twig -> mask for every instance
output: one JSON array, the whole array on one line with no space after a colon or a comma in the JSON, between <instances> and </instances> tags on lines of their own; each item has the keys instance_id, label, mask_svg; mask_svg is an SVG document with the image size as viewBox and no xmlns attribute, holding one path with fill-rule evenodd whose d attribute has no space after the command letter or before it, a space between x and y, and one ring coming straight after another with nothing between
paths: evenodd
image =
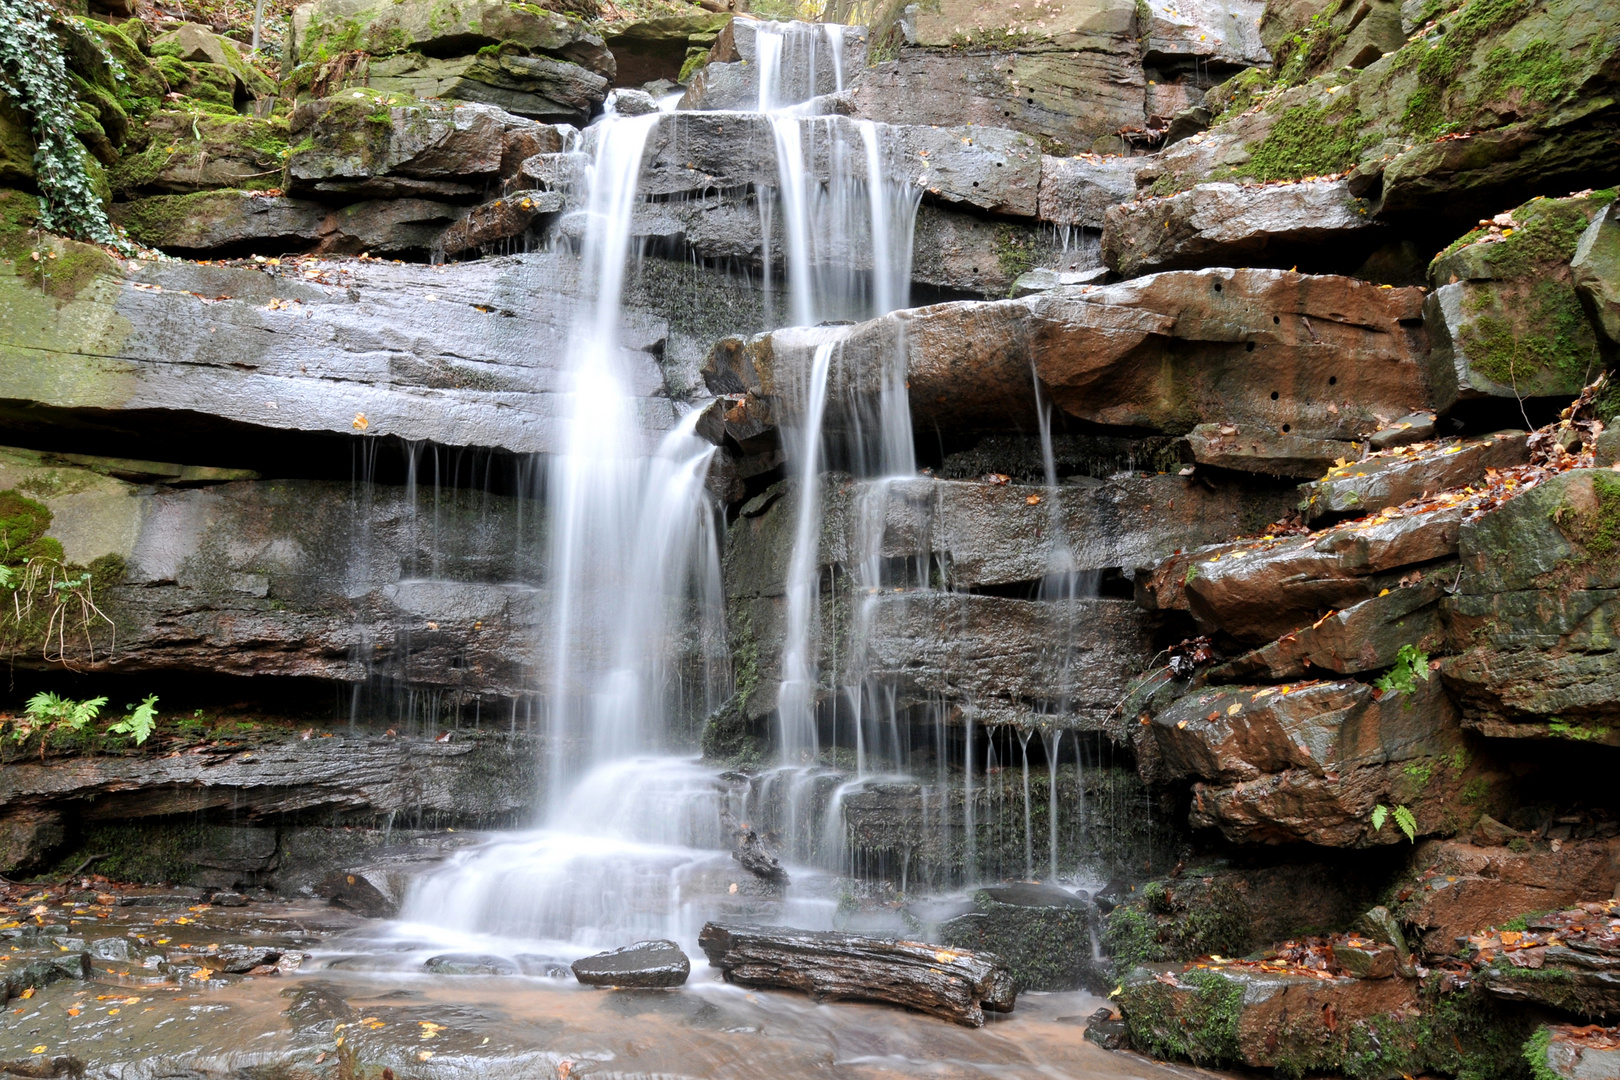
<instances>
[{"instance_id":1,"label":"twig","mask_svg":"<svg viewBox=\"0 0 1620 1080\"><path fill-rule=\"evenodd\" d=\"M93 863L102 859L109 857L112 853L100 853L96 854L92 854L82 861L79 865L69 872L68 877L72 877L81 873Z\"/></svg>"}]
</instances>

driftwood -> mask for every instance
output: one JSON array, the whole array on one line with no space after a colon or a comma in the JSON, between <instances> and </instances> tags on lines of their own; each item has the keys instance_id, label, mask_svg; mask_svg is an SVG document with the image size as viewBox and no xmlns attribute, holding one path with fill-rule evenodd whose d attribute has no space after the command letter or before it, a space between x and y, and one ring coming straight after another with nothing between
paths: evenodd
<instances>
[{"instance_id":1,"label":"driftwood","mask_svg":"<svg viewBox=\"0 0 1620 1080\"><path fill-rule=\"evenodd\" d=\"M712 967L721 968L725 980L747 986L795 989L821 1000L864 1000L898 1005L976 1027L984 1024L983 1010L1011 1012L1018 989L1004 964L992 954L975 954L922 943L779 927L754 927L708 923L698 939Z\"/></svg>"}]
</instances>

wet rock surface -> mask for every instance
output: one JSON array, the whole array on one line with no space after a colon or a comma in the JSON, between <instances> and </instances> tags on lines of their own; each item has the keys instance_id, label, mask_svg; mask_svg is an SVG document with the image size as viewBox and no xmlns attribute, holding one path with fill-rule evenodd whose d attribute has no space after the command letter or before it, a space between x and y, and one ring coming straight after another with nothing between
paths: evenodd
<instances>
[{"instance_id":1,"label":"wet rock surface","mask_svg":"<svg viewBox=\"0 0 1620 1080\"><path fill-rule=\"evenodd\" d=\"M690 961L673 941L659 940L641 942L575 961L572 966L574 976L585 985L642 988L676 987L685 983L690 972Z\"/></svg>"},{"instance_id":2,"label":"wet rock surface","mask_svg":"<svg viewBox=\"0 0 1620 1080\"><path fill-rule=\"evenodd\" d=\"M1004 962L1022 990L1051 991L1084 988L1102 993L1110 972L1106 964L1092 958L1093 909L1089 901L1057 886L1017 884L977 890L972 896L973 910L940 924L933 937L948 947L979 953L990 953Z\"/></svg>"}]
</instances>

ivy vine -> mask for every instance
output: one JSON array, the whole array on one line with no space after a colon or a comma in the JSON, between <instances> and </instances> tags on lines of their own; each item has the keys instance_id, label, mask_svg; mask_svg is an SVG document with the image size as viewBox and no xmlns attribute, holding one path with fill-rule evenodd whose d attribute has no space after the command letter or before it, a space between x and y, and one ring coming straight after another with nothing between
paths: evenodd
<instances>
[{"instance_id":1,"label":"ivy vine","mask_svg":"<svg viewBox=\"0 0 1620 1080\"><path fill-rule=\"evenodd\" d=\"M29 117L36 148L33 159L41 201L39 223L42 228L129 251L131 245L114 231L87 173L74 131L77 96L70 80L62 46L51 26L57 14L44 0L6 0L4 16L0 16L0 90Z\"/></svg>"}]
</instances>

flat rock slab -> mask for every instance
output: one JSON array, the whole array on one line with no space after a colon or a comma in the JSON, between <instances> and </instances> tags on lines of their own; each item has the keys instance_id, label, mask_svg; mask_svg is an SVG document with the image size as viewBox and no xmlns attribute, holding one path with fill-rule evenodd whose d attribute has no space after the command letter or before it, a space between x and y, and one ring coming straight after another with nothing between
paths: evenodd
<instances>
[{"instance_id":1,"label":"flat rock slab","mask_svg":"<svg viewBox=\"0 0 1620 1080\"><path fill-rule=\"evenodd\" d=\"M1042 156L1038 206L1038 219L1053 224L1102 229L1108 208L1135 198L1137 174L1147 165L1147 158L1089 155L1070 157Z\"/></svg>"},{"instance_id":2,"label":"flat rock slab","mask_svg":"<svg viewBox=\"0 0 1620 1080\"><path fill-rule=\"evenodd\" d=\"M1336 462L1359 453L1361 444L1340 440L1311 439L1262 427L1218 423L1197 425L1187 436L1195 463L1239 471L1275 476L1300 477L1315 476Z\"/></svg>"},{"instance_id":3,"label":"flat rock slab","mask_svg":"<svg viewBox=\"0 0 1620 1080\"><path fill-rule=\"evenodd\" d=\"M587 985L638 988L663 988L684 985L690 973L690 961L675 942L665 940L650 940L580 959L572 963L572 971L579 982Z\"/></svg>"},{"instance_id":4,"label":"flat rock slab","mask_svg":"<svg viewBox=\"0 0 1620 1080\"><path fill-rule=\"evenodd\" d=\"M806 383L817 346L833 336L839 341L829 399L876 400L896 356L904 358L913 424L921 430L958 432L1037 423L1032 376L1040 381L1043 399L1077 420L1182 434L1200 423L1250 424L1302 438L1356 440L1382 428L1388 419L1428 407L1421 289L1385 289L1350 278L1275 270L1214 270L1161 273L1113 285L1060 288L1012 301L941 304L899 312L848 328L784 329L759 340L751 355L764 393ZM850 425L854 419L829 409L828 426Z\"/></svg>"},{"instance_id":5,"label":"flat rock slab","mask_svg":"<svg viewBox=\"0 0 1620 1080\"><path fill-rule=\"evenodd\" d=\"M361 416L366 431L457 446L499 447L522 453L549 451L557 446L560 380L577 306L574 260L562 255L530 255L439 267L344 261L301 273L165 262L107 263L107 273L82 284L64 301L11 275L0 282L0 398L71 409L165 410L281 429L354 433ZM649 443L674 424L662 371L650 350L668 335L667 322L635 309L627 311L620 331Z\"/></svg>"},{"instance_id":6,"label":"flat rock slab","mask_svg":"<svg viewBox=\"0 0 1620 1080\"><path fill-rule=\"evenodd\" d=\"M1620 1028L1595 1029L1591 1026L1576 1027L1572 1025L1556 1024L1543 1028L1547 1035L1544 1055L1537 1063L1537 1074L1543 1068L1561 1080L1603 1080L1620 1075Z\"/></svg>"},{"instance_id":7,"label":"flat rock slab","mask_svg":"<svg viewBox=\"0 0 1620 1080\"><path fill-rule=\"evenodd\" d=\"M1352 195L1344 181L1310 181L1295 184L1252 186L1224 183L1201 184L1175 196L1112 206L1106 211L1101 252L1106 265L1127 277L1159 271L1213 265L1284 265L1298 261L1301 251L1314 245L1342 245L1349 237L1374 231L1367 202Z\"/></svg>"},{"instance_id":8,"label":"flat rock slab","mask_svg":"<svg viewBox=\"0 0 1620 1080\"><path fill-rule=\"evenodd\" d=\"M777 927L749 927L707 923L698 939L712 967L720 968L727 981L749 986L799 990L821 1000L863 1000L903 1006L977 1028L984 1023L983 1011L1012 1012L1018 991L1010 972L994 956L980 956L915 942Z\"/></svg>"},{"instance_id":9,"label":"flat rock slab","mask_svg":"<svg viewBox=\"0 0 1620 1080\"><path fill-rule=\"evenodd\" d=\"M1336 515L1372 513L1451 488L1459 488L1482 479L1488 469L1501 469L1526 463L1529 455L1524 432L1505 431L1486 436L1408 445L1330 467L1322 479L1300 486L1308 518Z\"/></svg>"}]
</instances>

